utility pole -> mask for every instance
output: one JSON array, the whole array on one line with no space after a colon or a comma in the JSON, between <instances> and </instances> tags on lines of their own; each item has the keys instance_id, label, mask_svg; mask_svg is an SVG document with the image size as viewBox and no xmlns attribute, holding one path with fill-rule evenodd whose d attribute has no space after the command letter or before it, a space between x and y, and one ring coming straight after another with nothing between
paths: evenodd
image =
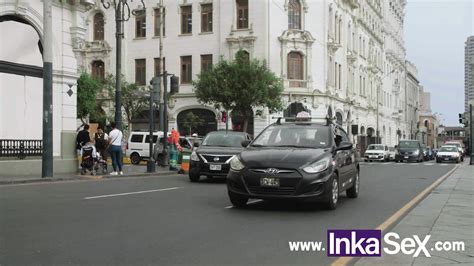
<instances>
[{"instance_id":1,"label":"utility pole","mask_svg":"<svg viewBox=\"0 0 474 266\"><path fill-rule=\"evenodd\" d=\"M43 142L42 165L42 178L53 177L53 119L52 115L53 109L52 100L52 78L53 60L52 33L53 35L52 26L52 1L44 0L43 3L43 28L44 32L43 39L43 96Z\"/></svg>"},{"instance_id":2,"label":"utility pole","mask_svg":"<svg viewBox=\"0 0 474 266\"><path fill-rule=\"evenodd\" d=\"M116 77L115 100L115 119L116 125L119 130L123 130L122 119L122 114L121 109L122 105L121 100L121 68L122 64L121 63L122 59L121 57L122 51L121 45L122 47L122 39L123 35L122 28L123 21L122 8L119 3L118 8L115 8L116 32Z\"/></svg>"},{"instance_id":3,"label":"utility pole","mask_svg":"<svg viewBox=\"0 0 474 266\"><path fill-rule=\"evenodd\" d=\"M146 10L145 4L143 0L139 0L142 6L139 5L139 8L131 10L128 0L101 0L102 5L105 9L109 9L112 6L115 12L116 32L115 34L116 38L116 77L115 100L115 121L118 129L123 130L122 113L121 79L122 57L122 50L123 26L123 22L129 20L131 15L142 15Z\"/></svg>"},{"instance_id":4,"label":"utility pole","mask_svg":"<svg viewBox=\"0 0 474 266\"><path fill-rule=\"evenodd\" d=\"M160 0L160 8L159 6L160 14L159 28L160 30L159 43L160 73L159 73L163 80L160 83L160 91L159 112L159 126L160 130L162 130L164 134L164 138L166 139L167 135L167 131L164 130L164 119L165 121L164 112L164 87L163 89L165 82L163 81L167 78L164 74L163 76L164 71L163 66L164 68L163 59L164 61L163 54L163 20L163 11L164 9L163 4L163 0Z\"/></svg>"}]
</instances>

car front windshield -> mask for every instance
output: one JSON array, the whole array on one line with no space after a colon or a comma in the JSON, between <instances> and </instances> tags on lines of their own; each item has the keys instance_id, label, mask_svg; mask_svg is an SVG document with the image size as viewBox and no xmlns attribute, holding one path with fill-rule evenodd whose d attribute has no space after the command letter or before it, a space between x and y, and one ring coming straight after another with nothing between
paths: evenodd
<instances>
[{"instance_id":1,"label":"car front windshield","mask_svg":"<svg viewBox=\"0 0 474 266\"><path fill-rule=\"evenodd\" d=\"M439 151L440 152L457 152L457 147L453 146L449 146L451 147L441 147Z\"/></svg>"},{"instance_id":2,"label":"car front windshield","mask_svg":"<svg viewBox=\"0 0 474 266\"><path fill-rule=\"evenodd\" d=\"M251 146L278 147L312 148L327 148L331 144L329 136L329 127L314 125L299 125L276 125L268 127L265 131L256 138Z\"/></svg>"},{"instance_id":3,"label":"car front windshield","mask_svg":"<svg viewBox=\"0 0 474 266\"><path fill-rule=\"evenodd\" d=\"M369 145L367 149L368 150L384 150L384 146L382 145Z\"/></svg>"},{"instance_id":4,"label":"car front windshield","mask_svg":"<svg viewBox=\"0 0 474 266\"><path fill-rule=\"evenodd\" d=\"M400 148L407 148L416 149L418 146L418 142L414 141L401 141L399 145Z\"/></svg>"},{"instance_id":5,"label":"car front windshield","mask_svg":"<svg viewBox=\"0 0 474 266\"><path fill-rule=\"evenodd\" d=\"M202 143L202 146L211 146L232 147L242 147L241 144L244 139L244 135L242 134L226 133L211 133L206 136Z\"/></svg>"}]
</instances>

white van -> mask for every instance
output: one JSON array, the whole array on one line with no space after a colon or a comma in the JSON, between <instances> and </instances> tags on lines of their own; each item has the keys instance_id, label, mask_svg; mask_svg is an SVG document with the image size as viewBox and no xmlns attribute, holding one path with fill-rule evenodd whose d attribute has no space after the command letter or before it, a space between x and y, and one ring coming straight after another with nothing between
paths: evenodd
<instances>
[{"instance_id":1,"label":"white van","mask_svg":"<svg viewBox=\"0 0 474 266\"><path fill-rule=\"evenodd\" d=\"M127 144L126 152L126 156L129 157L132 164L139 164L141 161L149 158L149 132L143 131L132 131L129 137ZM163 131L155 131L153 134L153 150L154 148L154 144L158 139L163 137Z\"/></svg>"}]
</instances>

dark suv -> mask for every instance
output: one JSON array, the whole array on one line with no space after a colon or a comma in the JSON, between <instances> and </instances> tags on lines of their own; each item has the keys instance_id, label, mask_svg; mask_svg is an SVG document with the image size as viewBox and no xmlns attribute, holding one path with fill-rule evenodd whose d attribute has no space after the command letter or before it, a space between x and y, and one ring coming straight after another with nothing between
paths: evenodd
<instances>
[{"instance_id":1,"label":"dark suv","mask_svg":"<svg viewBox=\"0 0 474 266\"><path fill-rule=\"evenodd\" d=\"M419 140L400 140L397 149L395 157L395 161L397 162L410 161L423 162L424 158L424 155L422 146Z\"/></svg>"},{"instance_id":2,"label":"dark suv","mask_svg":"<svg viewBox=\"0 0 474 266\"><path fill-rule=\"evenodd\" d=\"M190 160L189 179L193 182L199 181L201 175L204 175L208 177L219 176L226 176L229 171L229 163L231 159L242 151L242 141L250 141L251 139L247 133L230 131L215 131L207 134L200 145L195 143L196 150L191 153Z\"/></svg>"},{"instance_id":3,"label":"dark suv","mask_svg":"<svg viewBox=\"0 0 474 266\"><path fill-rule=\"evenodd\" d=\"M231 169L227 177L228 194L232 204L237 207L245 206L249 198L266 199L310 199L324 202L329 209L336 209L340 192L345 191L350 198L357 198L359 191L359 167L353 147L345 131L340 127L331 123L296 122L284 123L277 122L265 128L263 132L258 135L240 155L235 157L230 163ZM243 143L244 146L249 143Z\"/></svg>"}]
</instances>

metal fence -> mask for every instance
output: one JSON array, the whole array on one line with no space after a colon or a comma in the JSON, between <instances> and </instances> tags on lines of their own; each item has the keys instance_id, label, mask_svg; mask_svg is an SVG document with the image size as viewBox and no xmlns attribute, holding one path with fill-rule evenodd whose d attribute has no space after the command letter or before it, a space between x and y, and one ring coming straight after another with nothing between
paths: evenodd
<instances>
[{"instance_id":1,"label":"metal fence","mask_svg":"<svg viewBox=\"0 0 474 266\"><path fill-rule=\"evenodd\" d=\"M0 139L0 157L17 157L20 159L24 159L28 156L41 156L43 151L43 140L22 140L4 139Z\"/></svg>"}]
</instances>

